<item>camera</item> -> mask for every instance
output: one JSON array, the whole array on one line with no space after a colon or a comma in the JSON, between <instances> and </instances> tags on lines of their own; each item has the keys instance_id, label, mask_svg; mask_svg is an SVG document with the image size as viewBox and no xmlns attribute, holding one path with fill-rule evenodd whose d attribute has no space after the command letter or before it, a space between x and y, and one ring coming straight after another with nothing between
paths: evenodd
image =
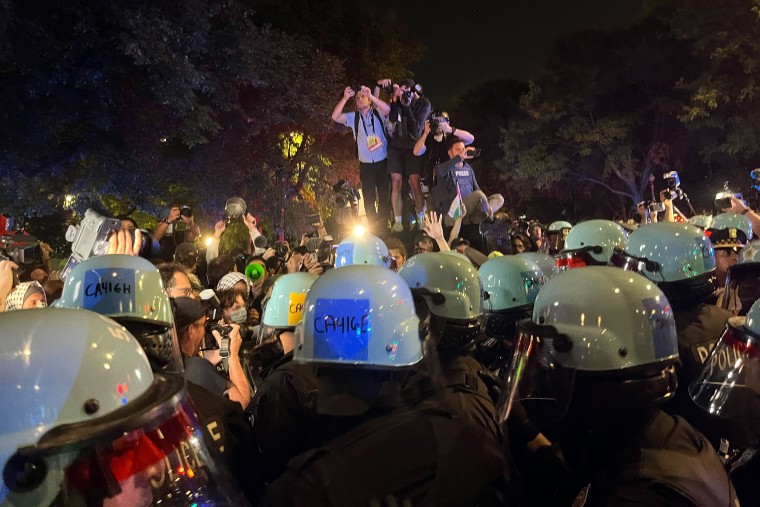
<instances>
[{"instance_id":1,"label":"camera","mask_svg":"<svg viewBox=\"0 0 760 507\"><path fill-rule=\"evenodd\" d=\"M350 186L347 180L341 179L333 186L333 190L337 195L335 198L335 205L339 208L344 208L350 205L351 206L357 205L360 197L358 190Z\"/></svg>"},{"instance_id":2,"label":"camera","mask_svg":"<svg viewBox=\"0 0 760 507\"><path fill-rule=\"evenodd\" d=\"M219 348L216 340L212 333L215 330L219 332L223 338L228 338L233 327L219 325L218 323L223 317L223 310L220 302L213 289L205 289L199 294L206 314L205 332L203 342L202 351L209 350L215 350Z\"/></svg>"},{"instance_id":3,"label":"camera","mask_svg":"<svg viewBox=\"0 0 760 507\"><path fill-rule=\"evenodd\" d=\"M282 241L278 241L274 243L275 257L276 258L281 261L286 261L289 255L290 251L288 244Z\"/></svg>"},{"instance_id":4,"label":"camera","mask_svg":"<svg viewBox=\"0 0 760 507\"><path fill-rule=\"evenodd\" d=\"M88 209L79 225L70 225L65 234L65 239L72 244L70 257L61 273L61 279L65 279L69 272L80 262L94 256L104 255L108 250L108 238L112 231L118 231L121 227L121 220L102 216L94 210Z\"/></svg>"},{"instance_id":5,"label":"camera","mask_svg":"<svg viewBox=\"0 0 760 507\"><path fill-rule=\"evenodd\" d=\"M728 181L724 183L724 187L722 191L718 192L715 196L714 203L715 211L719 213L724 209L730 208L732 207L731 196L742 201L744 200L742 194L731 191L729 187L729 183Z\"/></svg>"},{"instance_id":6,"label":"camera","mask_svg":"<svg viewBox=\"0 0 760 507\"><path fill-rule=\"evenodd\" d=\"M481 154L481 150L480 148L476 148L470 151L469 152L470 156L473 158L479 157Z\"/></svg>"},{"instance_id":7,"label":"camera","mask_svg":"<svg viewBox=\"0 0 760 507\"><path fill-rule=\"evenodd\" d=\"M647 207L648 211L651 213L660 213L665 211L665 204L661 202L650 202Z\"/></svg>"},{"instance_id":8,"label":"camera","mask_svg":"<svg viewBox=\"0 0 760 507\"><path fill-rule=\"evenodd\" d=\"M401 104L404 106L410 106L415 92L414 90L403 91L399 99Z\"/></svg>"},{"instance_id":9,"label":"camera","mask_svg":"<svg viewBox=\"0 0 760 507\"><path fill-rule=\"evenodd\" d=\"M361 89L361 85L357 84L353 84L355 85L351 85L351 89L356 93L358 94L359 93Z\"/></svg>"},{"instance_id":10,"label":"camera","mask_svg":"<svg viewBox=\"0 0 760 507\"><path fill-rule=\"evenodd\" d=\"M185 205L181 205L180 208L180 216L182 216L188 218L192 217L193 215L192 211L190 207Z\"/></svg>"},{"instance_id":11,"label":"camera","mask_svg":"<svg viewBox=\"0 0 760 507\"><path fill-rule=\"evenodd\" d=\"M317 213L318 214L312 214L307 216L306 219L306 224L307 224L311 226L315 226L321 223L322 223L321 215Z\"/></svg>"},{"instance_id":12,"label":"camera","mask_svg":"<svg viewBox=\"0 0 760 507\"><path fill-rule=\"evenodd\" d=\"M684 194L680 188L680 180L679 175L677 171L670 171L670 172L663 174L663 178L666 182L668 191L665 193L665 197L670 200L674 200L679 198Z\"/></svg>"}]
</instances>

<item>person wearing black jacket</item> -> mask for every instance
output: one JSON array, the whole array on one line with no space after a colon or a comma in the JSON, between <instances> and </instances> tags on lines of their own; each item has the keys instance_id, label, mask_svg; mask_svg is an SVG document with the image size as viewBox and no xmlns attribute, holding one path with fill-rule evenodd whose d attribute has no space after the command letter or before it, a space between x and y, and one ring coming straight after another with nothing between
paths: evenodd
<instances>
[{"instance_id":1,"label":"person wearing black jacket","mask_svg":"<svg viewBox=\"0 0 760 507\"><path fill-rule=\"evenodd\" d=\"M401 223L402 213L402 197L401 193L403 177L407 177L413 194L419 223L423 221L424 199L420 185L420 181L423 162L421 158L415 157L413 150L416 142L421 136L425 121L430 114L431 106L430 101L416 91L415 82L411 79L405 79L398 85L394 85L390 107L389 122L392 131L388 150L388 171L391 175L391 200L394 216L394 222L393 231L398 232L404 229Z\"/></svg>"}]
</instances>

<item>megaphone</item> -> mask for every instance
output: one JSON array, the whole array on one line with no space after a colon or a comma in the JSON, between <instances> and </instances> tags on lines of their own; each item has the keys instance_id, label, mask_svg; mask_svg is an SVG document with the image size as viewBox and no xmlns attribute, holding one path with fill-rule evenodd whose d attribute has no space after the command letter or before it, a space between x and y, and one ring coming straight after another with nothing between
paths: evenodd
<instances>
[{"instance_id":1,"label":"megaphone","mask_svg":"<svg viewBox=\"0 0 760 507\"><path fill-rule=\"evenodd\" d=\"M264 266L258 261L253 261L248 264L245 269L245 275L248 279L252 281L256 281L262 277L263 277L265 270Z\"/></svg>"}]
</instances>

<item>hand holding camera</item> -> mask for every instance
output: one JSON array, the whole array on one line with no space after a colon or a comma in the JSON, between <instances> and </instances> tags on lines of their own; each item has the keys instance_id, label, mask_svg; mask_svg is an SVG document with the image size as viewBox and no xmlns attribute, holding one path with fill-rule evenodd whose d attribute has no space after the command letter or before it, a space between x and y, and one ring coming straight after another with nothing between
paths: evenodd
<instances>
[{"instance_id":1,"label":"hand holding camera","mask_svg":"<svg viewBox=\"0 0 760 507\"><path fill-rule=\"evenodd\" d=\"M470 147L466 147L461 156L463 160L467 160L478 157L481 153L481 149L472 147L473 146L468 146Z\"/></svg>"},{"instance_id":2,"label":"hand holding camera","mask_svg":"<svg viewBox=\"0 0 760 507\"><path fill-rule=\"evenodd\" d=\"M343 96L344 100L348 100L356 94L356 92L351 86L347 86L344 90Z\"/></svg>"},{"instance_id":3,"label":"hand holding camera","mask_svg":"<svg viewBox=\"0 0 760 507\"><path fill-rule=\"evenodd\" d=\"M180 214L181 210L179 206L173 206L170 210L169 214L165 220L167 223L171 224L175 222L180 218Z\"/></svg>"}]
</instances>

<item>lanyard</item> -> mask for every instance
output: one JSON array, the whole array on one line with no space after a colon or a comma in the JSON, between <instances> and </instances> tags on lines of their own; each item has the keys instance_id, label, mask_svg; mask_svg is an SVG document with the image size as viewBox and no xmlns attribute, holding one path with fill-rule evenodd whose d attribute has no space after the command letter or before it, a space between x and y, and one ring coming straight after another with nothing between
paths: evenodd
<instances>
[{"instance_id":1,"label":"lanyard","mask_svg":"<svg viewBox=\"0 0 760 507\"><path fill-rule=\"evenodd\" d=\"M369 112L371 125L373 132L374 135L375 133L374 116L374 113L371 108ZM365 119L363 114L357 111L361 118L363 127L365 132L365 136L368 137L368 132L366 126Z\"/></svg>"}]
</instances>

